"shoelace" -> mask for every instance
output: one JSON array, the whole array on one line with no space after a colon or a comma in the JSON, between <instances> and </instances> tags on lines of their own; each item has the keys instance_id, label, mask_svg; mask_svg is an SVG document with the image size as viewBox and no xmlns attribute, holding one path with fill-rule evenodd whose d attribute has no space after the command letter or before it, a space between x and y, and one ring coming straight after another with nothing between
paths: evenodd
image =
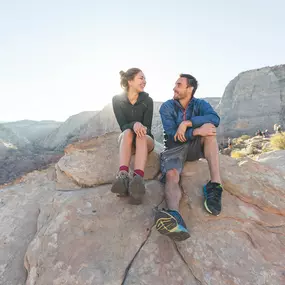
<instances>
[{"instance_id":1,"label":"shoelace","mask_svg":"<svg viewBox=\"0 0 285 285\"><path fill-rule=\"evenodd\" d=\"M217 202L219 202L221 197L222 191L220 188L220 186L212 185L211 184L211 189L207 188L207 199L209 199L213 200Z\"/></svg>"},{"instance_id":2,"label":"shoelace","mask_svg":"<svg viewBox=\"0 0 285 285\"><path fill-rule=\"evenodd\" d=\"M118 173L117 177L122 178L123 179L128 178L129 174L126 172L122 171Z\"/></svg>"}]
</instances>

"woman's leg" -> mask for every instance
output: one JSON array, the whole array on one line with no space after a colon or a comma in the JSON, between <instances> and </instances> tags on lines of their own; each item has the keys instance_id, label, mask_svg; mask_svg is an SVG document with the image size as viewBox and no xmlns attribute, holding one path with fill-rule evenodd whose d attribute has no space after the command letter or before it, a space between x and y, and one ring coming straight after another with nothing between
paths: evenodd
<instances>
[{"instance_id":1,"label":"woman's leg","mask_svg":"<svg viewBox=\"0 0 285 285\"><path fill-rule=\"evenodd\" d=\"M132 130L128 129L121 134L119 141L120 145L119 156L119 162L120 168L123 166L129 168L132 152L132 146L134 137L134 133Z\"/></svg>"},{"instance_id":2,"label":"woman's leg","mask_svg":"<svg viewBox=\"0 0 285 285\"><path fill-rule=\"evenodd\" d=\"M143 179L144 175L144 171L147 159L148 153L149 152L153 150L154 146L154 142L152 138L148 136L147 136L140 138L136 137L136 149L135 153L134 170L134 176L129 186L130 202L132 204L140 204L142 203L142 199L145 193L145 188Z\"/></svg>"},{"instance_id":3,"label":"woman's leg","mask_svg":"<svg viewBox=\"0 0 285 285\"><path fill-rule=\"evenodd\" d=\"M148 153L152 151L154 148L154 141L151 137L146 135L146 136L140 138L136 137L136 147L134 165L134 172L139 175L143 177L144 172L142 175L140 175L141 170L143 173L145 168L145 166L147 161ZM139 170L139 173L136 173L137 170Z\"/></svg>"},{"instance_id":4,"label":"woman's leg","mask_svg":"<svg viewBox=\"0 0 285 285\"><path fill-rule=\"evenodd\" d=\"M127 129L120 135L119 140L120 147L119 154L119 166L120 164L119 172L117 173L115 181L113 183L111 190L113 193L117 193L121 196L125 196L128 194L129 180L129 166L131 158L132 152L132 148L134 136L134 132L132 130L128 129Z\"/></svg>"}]
</instances>

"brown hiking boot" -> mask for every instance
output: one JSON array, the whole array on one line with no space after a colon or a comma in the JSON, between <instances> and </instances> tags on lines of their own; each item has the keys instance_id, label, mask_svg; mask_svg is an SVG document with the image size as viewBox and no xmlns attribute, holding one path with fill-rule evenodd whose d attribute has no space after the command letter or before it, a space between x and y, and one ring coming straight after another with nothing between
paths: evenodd
<instances>
[{"instance_id":1,"label":"brown hiking boot","mask_svg":"<svg viewBox=\"0 0 285 285\"><path fill-rule=\"evenodd\" d=\"M137 175L135 175L131 181L129 185L130 204L137 205L142 203L142 199L145 193L145 189L144 180L141 176Z\"/></svg>"},{"instance_id":2,"label":"brown hiking boot","mask_svg":"<svg viewBox=\"0 0 285 285\"><path fill-rule=\"evenodd\" d=\"M114 181L112 185L111 192L118 194L118 196L126 196L128 195L129 179L129 174L128 172L123 170L118 172Z\"/></svg>"}]
</instances>

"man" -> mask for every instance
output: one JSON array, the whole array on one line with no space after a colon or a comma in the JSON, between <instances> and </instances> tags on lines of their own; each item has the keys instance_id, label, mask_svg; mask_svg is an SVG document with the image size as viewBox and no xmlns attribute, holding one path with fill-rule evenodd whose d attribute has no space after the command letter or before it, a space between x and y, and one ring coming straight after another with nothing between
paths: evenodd
<instances>
[{"instance_id":1,"label":"man","mask_svg":"<svg viewBox=\"0 0 285 285\"><path fill-rule=\"evenodd\" d=\"M161 168L162 176L161 181L165 183L165 197L168 210L163 209L156 213L155 221L157 230L162 234L167 235L174 240L181 241L186 239L190 236L184 221L179 212L179 203L182 196L179 184L180 177L185 161L193 161L202 158L206 158L208 162L211 179L203 188L205 198L204 205L207 211L214 215L218 215L221 211L221 198L223 189L221 183L219 164L218 144L216 138L216 128L219 125L220 119L209 103L201 99L197 99L193 97L198 86L198 81L191 75L182 73L174 85L174 98L163 103L160 109L160 113L165 135L165 145L166 149L161 155Z\"/></svg>"}]
</instances>

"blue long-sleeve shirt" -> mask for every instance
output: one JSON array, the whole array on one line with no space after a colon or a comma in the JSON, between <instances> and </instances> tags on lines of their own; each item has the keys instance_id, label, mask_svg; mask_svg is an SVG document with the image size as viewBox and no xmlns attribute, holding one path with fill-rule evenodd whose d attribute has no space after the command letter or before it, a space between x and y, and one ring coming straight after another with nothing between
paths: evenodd
<instances>
[{"instance_id":1,"label":"blue long-sleeve shirt","mask_svg":"<svg viewBox=\"0 0 285 285\"><path fill-rule=\"evenodd\" d=\"M189 119L192 123L192 127L188 127L185 136L188 141L193 139L193 130L201 126L206 123L211 123L217 127L218 127L220 122L220 118L209 103L202 99L192 98L192 99L186 109L182 107L178 100L174 100L172 99L167 101L162 104L159 110L164 130L164 139L166 148L171 146L169 145L182 144L178 142L174 142L174 137L181 122Z\"/></svg>"}]
</instances>

